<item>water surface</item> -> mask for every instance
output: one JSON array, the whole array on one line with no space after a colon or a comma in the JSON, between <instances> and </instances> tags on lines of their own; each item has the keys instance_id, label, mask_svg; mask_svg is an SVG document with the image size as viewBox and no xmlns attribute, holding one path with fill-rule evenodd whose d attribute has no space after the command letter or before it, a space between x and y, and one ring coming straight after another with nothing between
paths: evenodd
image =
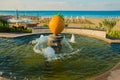
<instances>
[{"instance_id":1,"label":"water surface","mask_svg":"<svg viewBox=\"0 0 120 80\"><path fill-rule=\"evenodd\" d=\"M101 18L105 18L112 17L117 18L115 17L120 17L120 11L41 11L37 10L39 11L33 11L35 10L27 11L29 10L23 11L19 10L18 13L20 16L36 16L39 17L37 16L41 17L40 16L44 17L42 16L47 17L45 16L49 17L47 16L52 16L59 13L65 16L69 17L73 16L71 17L78 17L76 16L80 17L84 17L82 16L86 17ZM14 10L15 11L11 10L7 11L8 10L2 10L1 12L0 10L0 15L16 15L16 11Z\"/></svg>"},{"instance_id":2,"label":"water surface","mask_svg":"<svg viewBox=\"0 0 120 80\"><path fill-rule=\"evenodd\" d=\"M34 35L32 36L28 36L12 39L0 38L0 72L3 72L2 77L6 77L11 79L14 80L57 80L85 80L88 78L95 76L104 72L110 69L117 63L120 61L120 44L111 44L111 45L96 39L86 37L82 36L75 35L77 44L70 44L72 45L74 49L82 49L78 54L71 56L73 57L68 57L62 60L55 61L49 62L51 63L46 62L44 57L41 55L36 54L33 50L34 45L31 44L31 41L37 38L39 38L40 35ZM70 39L70 36L72 35L66 35L67 39Z\"/></svg>"}]
</instances>

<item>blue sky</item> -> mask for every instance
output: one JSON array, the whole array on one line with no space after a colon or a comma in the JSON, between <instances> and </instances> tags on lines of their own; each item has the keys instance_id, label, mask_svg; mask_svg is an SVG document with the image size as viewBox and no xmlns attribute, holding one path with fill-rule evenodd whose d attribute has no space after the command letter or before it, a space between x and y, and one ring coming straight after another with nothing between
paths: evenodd
<instances>
[{"instance_id":1,"label":"blue sky","mask_svg":"<svg viewBox=\"0 0 120 80\"><path fill-rule=\"evenodd\" d=\"M17 9L22 10L120 10L120 0L0 0L0 10L5 10L5 9L9 10L13 10Z\"/></svg>"}]
</instances>

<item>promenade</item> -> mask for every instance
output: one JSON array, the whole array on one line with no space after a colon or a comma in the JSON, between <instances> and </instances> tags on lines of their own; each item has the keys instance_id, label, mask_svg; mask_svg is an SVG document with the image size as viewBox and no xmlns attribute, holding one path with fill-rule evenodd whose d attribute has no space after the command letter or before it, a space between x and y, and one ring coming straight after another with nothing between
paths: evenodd
<instances>
[{"instance_id":1,"label":"promenade","mask_svg":"<svg viewBox=\"0 0 120 80\"><path fill-rule=\"evenodd\" d=\"M62 33L76 34L86 36L95 38L106 42L110 44L113 43L120 43L120 40L119 39L115 40L106 38L106 32L105 31L101 31L97 30L87 29L73 28L65 28L63 32ZM37 34L44 33L50 33L49 29L47 28L34 28L32 33L0 33L0 37L5 38L14 38L24 36Z\"/></svg>"}]
</instances>

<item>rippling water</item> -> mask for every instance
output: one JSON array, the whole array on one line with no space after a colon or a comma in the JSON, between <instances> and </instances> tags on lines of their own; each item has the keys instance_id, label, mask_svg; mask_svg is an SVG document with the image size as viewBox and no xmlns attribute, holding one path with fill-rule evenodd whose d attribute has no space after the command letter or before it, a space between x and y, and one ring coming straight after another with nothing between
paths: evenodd
<instances>
[{"instance_id":1,"label":"rippling water","mask_svg":"<svg viewBox=\"0 0 120 80\"><path fill-rule=\"evenodd\" d=\"M103 42L96 39L86 37L75 35L77 44L70 44L72 45L74 49L80 49L82 48L81 52L71 57L71 56L66 58L62 60L55 61L49 62L49 63L45 61L44 57L35 53L33 50L34 45L31 44L31 41L37 38L39 38L40 35L34 35L32 36L28 36L12 39L0 38L0 72L4 73L2 74L0 74L0 76L10 78L8 79L17 80L15 79L20 80L85 80L88 78L95 76L104 72L107 70L111 69L114 65L120 61L120 44L110 44L112 45ZM72 35L66 35L67 38L70 39L70 36Z\"/></svg>"}]
</instances>

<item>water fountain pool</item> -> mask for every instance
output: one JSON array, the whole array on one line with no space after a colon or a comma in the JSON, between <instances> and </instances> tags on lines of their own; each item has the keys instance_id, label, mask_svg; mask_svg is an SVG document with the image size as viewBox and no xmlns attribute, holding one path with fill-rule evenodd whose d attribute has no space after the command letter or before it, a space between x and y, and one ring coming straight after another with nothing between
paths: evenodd
<instances>
[{"instance_id":1,"label":"water fountain pool","mask_svg":"<svg viewBox=\"0 0 120 80\"><path fill-rule=\"evenodd\" d=\"M80 51L76 53L78 54L71 56L73 57L68 57L61 60L55 60L51 61L48 63L46 62L46 58L42 55L40 55L36 54L33 50L34 46L31 42L36 39L39 38L40 34L36 35L34 35L16 38L12 39L0 38L0 74L1 72L0 76L8 78L14 80L58 80L56 79L63 80L85 80L90 77L95 76L104 72L110 69L117 63L120 61L120 44L108 44L99 40L87 37L76 35L75 36L76 40L75 38L76 44L70 43L74 50L81 49L83 49ZM71 35L67 34L63 34L66 36L68 42L71 37ZM43 34L44 36L48 34Z\"/></svg>"},{"instance_id":2,"label":"water fountain pool","mask_svg":"<svg viewBox=\"0 0 120 80\"><path fill-rule=\"evenodd\" d=\"M53 47L47 45L48 40L49 40L48 36L41 35L40 38L38 38L32 41L32 44L35 44L36 42L36 44L33 49L35 52L39 54L44 56L45 58L46 56L47 61L49 61L61 59L72 56L72 55L77 54L80 50L81 49L74 50L70 44L66 39L64 35L64 37L61 43L62 47L61 46L61 50L56 52L54 49L55 48L51 48ZM72 36L70 40L71 43L75 43L75 38L73 33Z\"/></svg>"}]
</instances>

